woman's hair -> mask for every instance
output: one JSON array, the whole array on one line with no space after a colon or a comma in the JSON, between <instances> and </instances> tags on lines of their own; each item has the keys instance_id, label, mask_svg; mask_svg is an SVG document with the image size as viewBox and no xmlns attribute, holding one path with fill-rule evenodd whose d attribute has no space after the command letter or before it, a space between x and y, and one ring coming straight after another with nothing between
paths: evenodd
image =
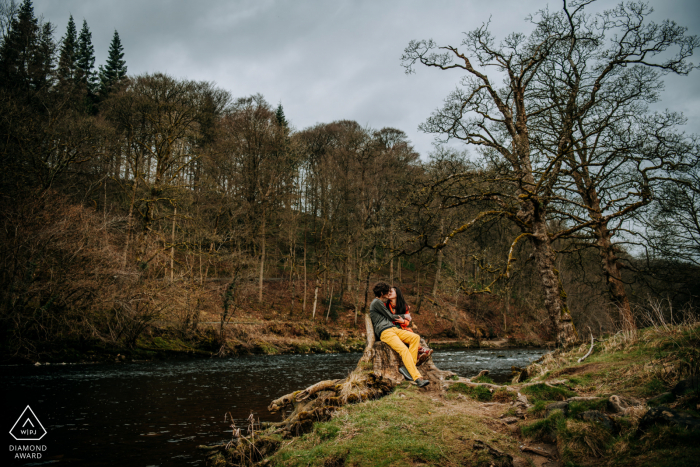
<instances>
[{"instance_id":1,"label":"woman's hair","mask_svg":"<svg viewBox=\"0 0 700 467\"><path fill-rule=\"evenodd\" d=\"M403 295L398 287L393 287L396 292L396 306L394 312L397 314L407 314L408 307Z\"/></svg>"}]
</instances>

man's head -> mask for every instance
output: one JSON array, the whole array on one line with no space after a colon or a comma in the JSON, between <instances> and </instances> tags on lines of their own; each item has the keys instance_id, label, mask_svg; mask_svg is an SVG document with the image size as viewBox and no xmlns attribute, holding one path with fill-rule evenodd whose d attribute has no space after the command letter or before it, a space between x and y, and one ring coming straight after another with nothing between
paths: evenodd
<instances>
[{"instance_id":1,"label":"man's head","mask_svg":"<svg viewBox=\"0 0 700 467\"><path fill-rule=\"evenodd\" d=\"M385 296L389 293L391 289L390 285L384 282L377 282L373 288L374 293L376 298L381 298Z\"/></svg>"}]
</instances>

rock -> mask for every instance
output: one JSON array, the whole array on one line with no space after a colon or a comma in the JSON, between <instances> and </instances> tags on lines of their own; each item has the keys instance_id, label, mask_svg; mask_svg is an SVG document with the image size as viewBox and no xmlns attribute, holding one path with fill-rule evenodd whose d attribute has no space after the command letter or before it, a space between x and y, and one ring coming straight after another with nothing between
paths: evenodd
<instances>
[{"instance_id":1,"label":"rock","mask_svg":"<svg viewBox=\"0 0 700 467\"><path fill-rule=\"evenodd\" d=\"M502 422L506 424L511 424L516 423L519 419L516 417L506 417L502 419Z\"/></svg>"},{"instance_id":2,"label":"rock","mask_svg":"<svg viewBox=\"0 0 700 467\"><path fill-rule=\"evenodd\" d=\"M521 452L526 452L530 453L550 459L552 459L556 457L553 452L540 446L530 445L521 445L519 448Z\"/></svg>"},{"instance_id":3,"label":"rock","mask_svg":"<svg viewBox=\"0 0 700 467\"><path fill-rule=\"evenodd\" d=\"M599 411L593 410L585 411L579 414L578 418L584 421L597 423L604 427L608 430L615 433L619 431L616 424L609 416Z\"/></svg>"},{"instance_id":4,"label":"rock","mask_svg":"<svg viewBox=\"0 0 700 467\"><path fill-rule=\"evenodd\" d=\"M624 398L620 396L616 395L612 395L608 400L607 406L610 412L621 414L626 414L631 407L643 405L641 401L631 398Z\"/></svg>"},{"instance_id":5,"label":"rock","mask_svg":"<svg viewBox=\"0 0 700 467\"><path fill-rule=\"evenodd\" d=\"M472 446L472 450L479 450L487 452L492 459L491 465L498 465L504 467L513 467L513 457L509 454L503 452L479 440L474 440Z\"/></svg>"},{"instance_id":6,"label":"rock","mask_svg":"<svg viewBox=\"0 0 700 467\"><path fill-rule=\"evenodd\" d=\"M529 402L526 396L518 392L517 399L514 403L515 406L524 409L526 409L532 406Z\"/></svg>"},{"instance_id":7,"label":"rock","mask_svg":"<svg viewBox=\"0 0 700 467\"><path fill-rule=\"evenodd\" d=\"M560 410L562 411L564 415L566 415L568 411L568 404L570 404L566 401L560 401L562 402L557 402L547 405L546 409L546 413L545 417L549 417L555 410Z\"/></svg>"},{"instance_id":8,"label":"rock","mask_svg":"<svg viewBox=\"0 0 700 467\"><path fill-rule=\"evenodd\" d=\"M685 394L690 391L694 391L700 393L700 376L693 376L693 377L683 380L677 383L671 391L674 396L679 397Z\"/></svg>"},{"instance_id":9,"label":"rock","mask_svg":"<svg viewBox=\"0 0 700 467\"><path fill-rule=\"evenodd\" d=\"M700 419L699 419L688 414L681 413L664 405L652 408L641 418L638 430L642 432L656 424L663 425L677 425L692 430L696 430L700 431Z\"/></svg>"}]
</instances>

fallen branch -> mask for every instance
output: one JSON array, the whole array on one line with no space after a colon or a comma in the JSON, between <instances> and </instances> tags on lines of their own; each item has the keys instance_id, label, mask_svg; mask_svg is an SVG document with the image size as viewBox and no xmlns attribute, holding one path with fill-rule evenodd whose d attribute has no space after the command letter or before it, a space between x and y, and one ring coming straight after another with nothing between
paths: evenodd
<instances>
[{"instance_id":1,"label":"fallen branch","mask_svg":"<svg viewBox=\"0 0 700 467\"><path fill-rule=\"evenodd\" d=\"M594 344L595 340L591 332L591 345L589 351L584 356L579 359L578 358L578 363L580 363L582 362L592 354L594 348Z\"/></svg>"}]
</instances>

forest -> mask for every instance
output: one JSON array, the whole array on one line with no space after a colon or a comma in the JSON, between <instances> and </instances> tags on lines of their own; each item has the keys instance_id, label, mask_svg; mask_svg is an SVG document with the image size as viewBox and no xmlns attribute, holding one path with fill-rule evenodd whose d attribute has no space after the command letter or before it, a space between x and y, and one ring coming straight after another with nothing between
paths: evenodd
<instances>
[{"instance_id":1,"label":"forest","mask_svg":"<svg viewBox=\"0 0 700 467\"><path fill-rule=\"evenodd\" d=\"M396 57L409 73L450 72L460 84L420 127L437 138L431 154L418 154L402 129L366 127L347 119L297 129L280 102L276 107L259 94L239 97L211 82L193 81L158 72L128 75L127 54L115 30L106 63L96 68L92 33L84 20L80 32L72 17L65 28L41 20L30 1L2 1L0 15L0 343L2 359L37 359L55 346L132 348L149 329L169 329L185 337L200 333L211 319L217 345L226 340L225 323L248 316L284 322L321 322L349 315L348 326L362 330L373 283L381 279L402 287L417 317L429 309L456 335L505 336L526 317L534 324L529 332L562 346L596 335L641 327L654 312L672 322L697 313L700 285L700 154L697 135L680 112L656 110L666 76L695 74L691 57L700 41L674 22L650 23L648 5L621 5L594 21L578 7L534 16L532 33L493 38L486 25L466 34L460 46L413 40Z\"/></svg>"}]
</instances>

